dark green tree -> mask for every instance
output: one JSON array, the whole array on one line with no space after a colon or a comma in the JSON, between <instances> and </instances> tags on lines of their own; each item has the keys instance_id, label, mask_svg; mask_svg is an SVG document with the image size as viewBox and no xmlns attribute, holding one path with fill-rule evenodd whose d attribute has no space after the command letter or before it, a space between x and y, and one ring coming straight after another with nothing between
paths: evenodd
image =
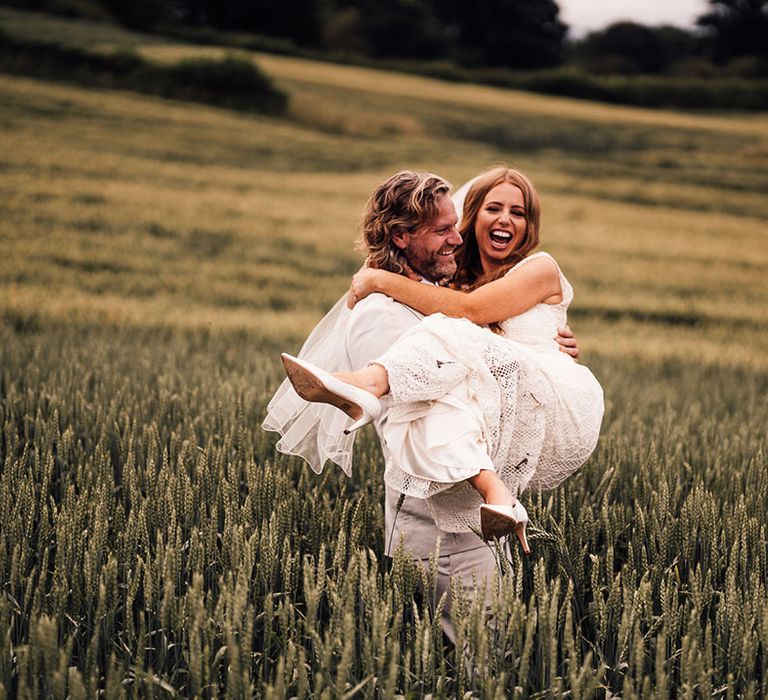
<instances>
[{"instance_id":1,"label":"dark green tree","mask_svg":"<svg viewBox=\"0 0 768 700\"><path fill-rule=\"evenodd\" d=\"M454 40L452 55L463 63L515 68L536 68L556 65L563 61L564 39L568 27L559 20L559 8L555 0L433 0L435 9L445 23L448 36Z\"/></svg>"},{"instance_id":2,"label":"dark green tree","mask_svg":"<svg viewBox=\"0 0 768 700\"><path fill-rule=\"evenodd\" d=\"M671 33L661 28L654 28L633 22L621 21L610 25L602 30L589 33L585 38L574 45L574 58L594 72L631 74L636 73L656 73L666 67L670 61L679 58L676 43Z\"/></svg>"},{"instance_id":3,"label":"dark green tree","mask_svg":"<svg viewBox=\"0 0 768 700\"><path fill-rule=\"evenodd\" d=\"M321 44L324 0L165 0L172 3L177 14L183 22L199 25L208 25L226 31L240 31L290 39L301 45L316 46Z\"/></svg>"},{"instance_id":4,"label":"dark green tree","mask_svg":"<svg viewBox=\"0 0 768 700\"><path fill-rule=\"evenodd\" d=\"M350 46L356 43L372 56L387 58L408 58L425 59L438 57L445 53L444 30L429 0L338 0L330 17L330 24L341 26L340 19L344 21L346 33L355 35L347 38ZM338 44L341 37L335 36L334 43Z\"/></svg>"},{"instance_id":5,"label":"dark green tree","mask_svg":"<svg viewBox=\"0 0 768 700\"><path fill-rule=\"evenodd\" d=\"M117 21L126 26L135 29L151 29L168 16L172 9L170 0L134 0L127 2L120 0L102 0L102 5L114 16Z\"/></svg>"},{"instance_id":6,"label":"dark green tree","mask_svg":"<svg viewBox=\"0 0 768 700\"><path fill-rule=\"evenodd\" d=\"M711 33L714 60L723 62L735 57L744 56L756 56L768 61L768 0L710 0L710 11L697 19L697 24Z\"/></svg>"},{"instance_id":7,"label":"dark green tree","mask_svg":"<svg viewBox=\"0 0 768 700\"><path fill-rule=\"evenodd\" d=\"M48 0L1 0L0 4L32 11L43 10L47 10Z\"/></svg>"}]
</instances>

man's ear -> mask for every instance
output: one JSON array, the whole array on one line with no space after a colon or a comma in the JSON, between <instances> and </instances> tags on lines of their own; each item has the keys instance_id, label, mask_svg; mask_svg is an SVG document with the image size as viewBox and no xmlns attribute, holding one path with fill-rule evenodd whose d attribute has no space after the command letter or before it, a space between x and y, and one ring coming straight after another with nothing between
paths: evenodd
<instances>
[{"instance_id":1,"label":"man's ear","mask_svg":"<svg viewBox=\"0 0 768 700\"><path fill-rule=\"evenodd\" d=\"M405 250L408 246L408 240L409 232L405 229L401 228L397 228L393 230L391 237L393 244L401 250Z\"/></svg>"}]
</instances>

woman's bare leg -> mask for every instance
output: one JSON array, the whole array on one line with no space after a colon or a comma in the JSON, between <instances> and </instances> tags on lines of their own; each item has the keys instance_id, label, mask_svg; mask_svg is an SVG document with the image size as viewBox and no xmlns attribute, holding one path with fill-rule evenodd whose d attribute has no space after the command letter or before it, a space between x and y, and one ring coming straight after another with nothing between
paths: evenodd
<instances>
[{"instance_id":1,"label":"woman's bare leg","mask_svg":"<svg viewBox=\"0 0 768 700\"><path fill-rule=\"evenodd\" d=\"M467 479L468 483L476 489L487 504L500 505L514 505L516 500L512 494L495 472L488 470L481 470L478 474Z\"/></svg>"},{"instance_id":2,"label":"woman's bare leg","mask_svg":"<svg viewBox=\"0 0 768 700\"><path fill-rule=\"evenodd\" d=\"M357 371L346 373L338 372L333 375L338 379L365 390L377 397L381 397L389 392L388 372L382 365L374 363ZM482 470L476 475L466 480L476 489L487 504L498 505L515 505L516 499L494 471L488 470Z\"/></svg>"},{"instance_id":3,"label":"woman's bare leg","mask_svg":"<svg viewBox=\"0 0 768 700\"><path fill-rule=\"evenodd\" d=\"M366 390L378 398L388 393L389 389L388 373L386 369L381 365L374 363L364 368L351 372L339 372L333 373L333 376L340 380L362 389Z\"/></svg>"}]
</instances>

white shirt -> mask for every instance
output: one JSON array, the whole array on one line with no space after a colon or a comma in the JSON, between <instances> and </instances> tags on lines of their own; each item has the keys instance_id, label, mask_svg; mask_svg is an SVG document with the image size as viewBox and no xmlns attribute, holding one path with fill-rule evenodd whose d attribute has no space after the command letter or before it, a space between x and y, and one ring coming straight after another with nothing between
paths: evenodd
<instances>
[{"instance_id":1,"label":"white shirt","mask_svg":"<svg viewBox=\"0 0 768 700\"><path fill-rule=\"evenodd\" d=\"M385 351L407 330L418 323L424 317L413 309L382 294L374 293L355 305L347 325L344 344L350 366L357 369L368 365ZM418 558L427 558L434 552L439 539L440 555L453 554L485 546L482 540L473 533L446 533L436 527L425 501L406 496L398 512L397 504L401 494L387 487L385 502L385 551L388 556L394 551L402 538L405 548ZM382 437L382 427L386 420L386 410L375 424L386 463L391 460L391 456Z\"/></svg>"}]
</instances>

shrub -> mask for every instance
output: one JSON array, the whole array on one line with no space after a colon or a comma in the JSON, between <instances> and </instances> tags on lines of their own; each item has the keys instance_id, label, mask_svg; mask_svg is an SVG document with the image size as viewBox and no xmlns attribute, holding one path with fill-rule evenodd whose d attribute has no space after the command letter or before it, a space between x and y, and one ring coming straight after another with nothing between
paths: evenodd
<instances>
[{"instance_id":1,"label":"shrub","mask_svg":"<svg viewBox=\"0 0 768 700\"><path fill-rule=\"evenodd\" d=\"M764 81L735 78L684 78L647 76L614 76L596 77L571 68L523 75L506 82L506 86L519 88L538 92L606 102L639 106L693 109L718 109L763 110L768 109L768 85Z\"/></svg>"},{"instance_id":2,"label":"shrub","mask_svg":"<svg viewBox=\"0 0 768 700\"><path fill-rule=\"evenodd\" d=\"M175 65L163 66L148 61L131 49L123 47L110 54L101 54L55 44L20 40L0 30L0 71L102 87L125 89L173 98L209 103L216 105L275 114L283 112L287 106L288 98L286 94L274 86L271 80L250 61L231 56L220 59L199 59L185 60Z\"/></svg>"},{"instance_id":3,"label":"shrub","mask_svg":"<svg viewBox=\"0 0 768 700\"><path fill-rule=\"evenodd\" d=\"M251 108L273 113L283 111L287 104L286 96L274 88L269 78L259 70L249 61L231 56L220 60L210 59L188 59L167 68L154 67L148 76L150 80L162 78L161 82L165 84L170 95L187 99L218 103L237 108Z\"/></svg>"},{"instance_id":4,"label":"shrub","mask_svg":"<svg viewBox=\"0 0 768 700\"><path fill-rule=\"evenodd\" d=\"M768 89L764 80L759 79L765 68L758 62L737 68L755 79L742 79L725 74L704 59L689 59L669 65L673 75L598 76L570 66L546 70L522 72L504 68L473 68L460 66L448 60L419 61L408 59L375 59L364 56L347 44L342 47L336 36L329 42L337 50L323 51L299 46L289 41L255 34L221 32L207 28L163 27L164 33L185 41L293 56L314 60L369 67L431 77L452 82L467 82L621 104L652 107L660 106L689 109L768 110ZM671 46L676 38L668 36L670 28L664 27L658 30Z\"/></svg>"}]
</instances>

